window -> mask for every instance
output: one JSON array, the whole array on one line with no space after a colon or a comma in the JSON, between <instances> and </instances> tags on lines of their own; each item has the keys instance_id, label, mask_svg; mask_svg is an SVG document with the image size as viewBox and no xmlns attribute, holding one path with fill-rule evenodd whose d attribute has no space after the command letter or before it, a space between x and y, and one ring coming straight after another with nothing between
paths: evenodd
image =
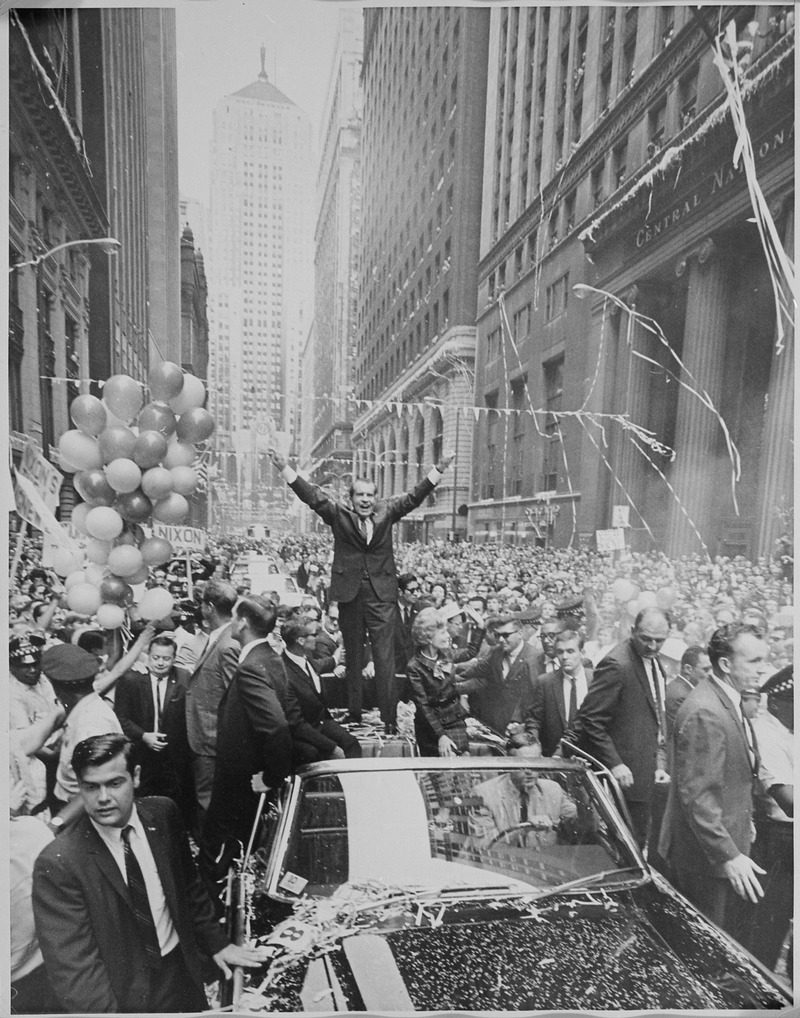
<instances>
[{"instance_id":1,"label":"window","mask_svg":"<svg viewBox=\"0 0 800 1018\"><path fill-rule=\"evenodd\" d=\"M592 205L594 209L598 208L603 202L605 197L603 184L604 166L601 160L592 170L590 179L591 187Z\"/></svg>"},{"instance_id":2,"label":"window","mask_svg":"<svg viewBox=\"0 0 800 1018\"><path fill-rule=\"evenodd\" d=\"M619 144L613 149L612 158L612 172L615 187L621 186L626 176L627 152L627 137L623 142Z\"/></svg>"},{"instance_id":3,"label":"window","mask_svg":"<svg viewBox=\"0 0 800 1018\"><path fill-rule=\"evenodd\" d=\"M563 393L563 376L564 360L563 355L546 363L543 367L546 408L548 412L544 428L546 436L543 461L542 482L542 490L551 491L556 490L558 485L558 467L560 459L560 439L559 418L555 415L561 410Z\"/></svg>"},{"instance_id":4,"label":"window","mask_svg":"<svg viewBox=\"0 0 800 1018\"><path fill-rule=\"evenodd\" d=\"M528 337L530 330L530 302L514 313L513 324L513 329L515 341L519 342Z\"/></svg>"},{"instance_id":5,"label":"window","mask_svg":"<svg viewBox=\"0 0 800 1018\"><path fill-rule=\"evenodd\" d=\"M546 321L551 321L566 310L569 280L569 273L566 273L546 288Z\"/></svg>"},{"instance_id":6,"label":"window","mask_svg":"<svg viewBox=\"0 0 800 1018\"><path fill-rule=\"evenodd\" d=\"M698 70L697 66L680 79L679 86L680 125L682 129L690 123L696 115L697 106Z\"/></svg>"},{"instance_id":7,"label":"window","mask_svg":"<svg viewBox=\"0 0 800 1018\"><path fill-rule=\"evenodd\" d=\"M526 394L527 396L526 377L513 381L511 386L512 432L510 468L506 486L508 495L521 495L523 486L524 460L527 415Z\"/></svg>"}]
</instances>

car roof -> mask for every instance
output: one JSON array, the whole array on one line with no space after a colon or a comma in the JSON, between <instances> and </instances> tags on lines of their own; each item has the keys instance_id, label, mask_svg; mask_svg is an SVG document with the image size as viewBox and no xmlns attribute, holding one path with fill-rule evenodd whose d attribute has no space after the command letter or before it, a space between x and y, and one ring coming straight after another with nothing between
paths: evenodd
<instances>
[{"instance_id":1,"label":"car roof","mask_svg":"<svg viewBox=\"0 0 800 1018\"><path fill-rule=\"evenodd\" d=\"M300 767L296 773L301 777L326 774L362 772L383 772L407 770L500 770L519 769L580 771L584 772L590 769L583 761L548 758L480 756L469 756L456 758L418 757L365 757L353 759L324 761Z\"/></svg>"}]
</instances>

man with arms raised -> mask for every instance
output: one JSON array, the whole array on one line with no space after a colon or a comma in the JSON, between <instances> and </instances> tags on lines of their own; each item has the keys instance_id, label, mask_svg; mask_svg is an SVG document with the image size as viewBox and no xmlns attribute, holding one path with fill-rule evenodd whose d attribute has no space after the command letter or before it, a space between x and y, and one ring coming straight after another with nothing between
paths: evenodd
<instances>
[{"instance_id":1,"label":"man with arms raised","mask_svg":"<svg viewBox=\"0 0 800 1018\"><path fill-rule=\"evenodd\" d=\"M350 489L351 507L334 501L319 487L299 476L277 451L269 450L272 461L297 496L328 524L333 532L334 548L329 599L339 603L339 613L344 643L348 697L349 721L360 722L362 705L362 677L364 642L367 634L371 643L377 697L382 720L387 732L395 732L397 696L395 685L395 631L398 595L397 573L393 551L393 525L419 506L432 491L456 455L449 451L412 492L383 500L377 499L375 482L355 477Z\"/></svg>"}]
</instances>

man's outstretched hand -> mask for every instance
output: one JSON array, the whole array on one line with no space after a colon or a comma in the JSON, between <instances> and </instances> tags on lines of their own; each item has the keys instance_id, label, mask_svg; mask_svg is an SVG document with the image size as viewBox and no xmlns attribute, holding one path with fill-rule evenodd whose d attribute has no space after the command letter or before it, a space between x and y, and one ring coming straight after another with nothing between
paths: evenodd
<instances>
[{"instance_id":1,"label":"man's outstretched hand","mask_svg":"<svg viewBox=\"0 0 800 1018\"><path fill-rule=\"evenodd\" d=\"M283 470L287 465L288 460L274 449L270 447L268 454L272 462L279 471Z\"/></svg>"},{"instance_id":2,"label":"man's outstretched hand","mask_svg":"<svg viewBox=\"0 0 800 1018\"><path fill-rule=\"evenodd\" d=\"M440 473L444 473L454 460L456 454L454 450L448 450L443 453L439 462L436 468Z\"/></svg>"}]
</instances>

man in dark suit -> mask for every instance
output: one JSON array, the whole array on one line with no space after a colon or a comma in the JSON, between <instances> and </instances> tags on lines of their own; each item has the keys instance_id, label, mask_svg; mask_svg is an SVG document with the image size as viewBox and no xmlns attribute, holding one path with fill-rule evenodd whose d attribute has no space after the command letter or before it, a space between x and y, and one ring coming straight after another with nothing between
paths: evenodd
<instances>
[{"instance_id":1,"label":"man in dark suit","mask_svg":"<svg viewBox=\"0 0 800 1018\"><path fill-rule=\"evenodd\" d=\"M592 683L577 715L573 729L565 735L596 757L608 768L620 784L627 803L635 835L641 847L647 843L655 785L667 784L664 702L664 670L658 659L658 652L669 634L669 622L664 612L649 607L637 615L630 637L619 644L596 665Z\"/></svg>"},{"instance_id":2,"label":"man in dark suit","mask_svg":"<svg viewBox=\"0 0 800 1018\"><path fill-rule=\"evenodd\" d=\"M210 802L215 762L219 704L235 672L240 648L232 633L232 613L237 597L235 588L229 583L212 579L206 584L201 598L200 607L204 627L209 637L186 687L186 727L191 760L195 802L200 826Z\"/></svg>"},{"instance_id":3,"label":"man in dark suit","mask_svg":"<svg viewBox=\"0 0 800 1018\"><path fill-rule=\"evenodd\" d=\"M679 890L721 928L737 937L747 920L747 903L757 903L764 894L758 877L766 872L750 858L753 830L753 796L759 761L751 726L741 711L740 695L745 688L759 685L767 669L768 647L757 627L734 622L715 630L707 646L714 676L696 685L679 709L675 723L673 753L673 782L666 809L659 849L672 867L673 880Z\"/></svg>"},{"instance_id":4,"label":"man in dark suit","mask_svg":"<svg viewBox=\"0 0 800 1018\"><path fill-rule=\"evenodd\" d=\"M548 618L542 623L539 636L543 648L536 658L536 674L540 676L558 671L560 666L556 653L555 646L556 639L567 627L565 621L559 618Z\"/></svg>"},{"instance_id":5,"label":"man in dark suit","mask_svg":"<svg viewBox=\"0 0 800 1018\"><path fill-rule=\"evenodd\" d=\"M497 622L493 631L498 643L485 658L475 658L462 667L456 679L456 689L459 694L468 694L471 714L498 734L505 735L510 724L521 725L532 705L535 674L535 651L524 641L519 620L503 615Z\"/></svg>"},{"instance_id":6,"label":"man in dark suit","mask_svg":"<svg viewBox=\"0 0 800 1018\"><path fill-rule=\"evenodd\" d=\"M357 739L333 720L323 699L320 678L308 659L307 648L314 646L316 624L298 620L285 623L281 633L285 646L282 657L287 679L287 715L292 731L295 758L305 763L328 759L357 758L361 757L361 748Z\"/></svg>"},{"instance_id":7,"label":"man in dark suit","mask_svg":"<svg viewBox=\"0 0 800 1018\"><path fill-rule=\"evenodd\" d=\"M137 792L138 796L161 795L171 798L179 805L185 824L189 823L192 814L185 716L185 691L189 676L186 671L175 666L176 644L171 635L163 633L154 637L149 646L147 674L129 670L118 682L115 695L114 708L123 731L133 745L133 757L140 770Z\"/></svg>"},{"instance_id":8,"label":"man in dark suit","mask_svg":"<svg viewBox=\"0 0 800 1018\"><path fill-rule=\"evenodd\" d=\"M706 651L703 647L694 645L687 648L681 657L679 674L667 684L665 692L665 708L668 749L671 742L675 719L679 708L692 690L703 679L710 677L712 673L711 664Z\"/></svg>"},{"instance_id":9,"label":"man in dark suit","mask_svg":"<svg viewBox=\"0 0 800 1018\"><path fill-rule=\"evenodd\" d=\"M332 500L322 490L299 476L275 450L270 450L272 460L296 495L332 528L334 543L330 600L338 602L344 643L348 696L349 720L361 721L363 651L366 634L371 644L378 704L385 729L390 733L396 730L397 691L395 687L395 629L398 595L397 574L393 551L393 527L396 522L419 506L432 491L456 454L448 452L411 493L377 501L375 482L362 478L355 478L350 489L351 508Z\"/></svg>"},{"instance_id":10,"label":"man in dark suit","mask_svg":"<svg viewBox=\"0 0 800 1018\"><path fill-rule=\"evenodd\" d=\"M593 676L592 668L587 666L583 658L583 639L577 631L565 629L557 635L555 643L555 654L561 665L556 671L539 675L534 685L532 705L524 721L526 739L541 742L543 755L550 757L560 752L560 741L563 735L573 724L578 710L584 700Z\"/></svg>"},{"instance_id":11,"label":"man in dark suit","mask_svg":"<svg viewBox=\"0 0 800 1018\"><path fill-rule=\"evenodd\" d=\"M204 957L210 957L228 977L231 965L256 966L264 961L264 949L233 946L215 920L212 906L198 878L175 804L161 797L133 800L139 772L132 764L129 741L121 734L112 733L88 738L77 745L72 760L85 812L38 855L33 871L33 904L37 935L49 980L63 1009L69 1013L168 1013L205 1010L208 1006L204 991Z\"/></svg>"},{"instance_id":12,"label":"man in dark suit","mask_svg":"<svg viewBox=\"0 0 800 1018\"><path fill-rule=\"evenodd\" d=\"M264 598L254 595L240 599L235 608L232 633L240 648L236 671L220 702L215 770L211 798L202 832L200 858L201 873L211 889L227 874L229 866L247 844L257 814L259 795L251 785L256 774L268 788L278 788L291 771L293 762L291 729L286 714L286 678L280 657L267 642L276 622L276 608Z\"/></svg>"}]
</instances>

